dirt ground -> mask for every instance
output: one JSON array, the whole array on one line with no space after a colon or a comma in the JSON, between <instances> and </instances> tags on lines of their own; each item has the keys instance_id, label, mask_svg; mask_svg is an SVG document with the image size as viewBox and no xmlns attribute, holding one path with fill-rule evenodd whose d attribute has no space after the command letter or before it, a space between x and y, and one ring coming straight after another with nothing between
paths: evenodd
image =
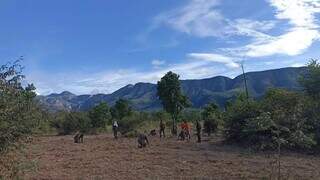
<instances>
[{"instance_id":1,"label":"dirt ground","mask_svg":"<svg viewBox=\"0 0 320 180\"><path fill-rule=\"evenodd\" d=\"M27 147L27 160L34 163L36 167L31 171L26 171L22 176L23 179L117 179L121 180L132 179L227 179L274 179L276 174L273 155L270 156L264 153L253 153L233 146L223 145L217 136L206 140L200 144L195 142L195 137L190 142L182 141L178 141L174 138L169 138L160 141L158 137L150 137L151 144L149 147L142 149L137 148L136 138L121 138L115 141L110 135L104 134L105 135L86 136L84 144L73 144L73 136L51 136L34 138L33 143ZM281 169L282 175L284 179L320 179L320 157L292 153L282 156Z\"/></svg>"}]
</instances>

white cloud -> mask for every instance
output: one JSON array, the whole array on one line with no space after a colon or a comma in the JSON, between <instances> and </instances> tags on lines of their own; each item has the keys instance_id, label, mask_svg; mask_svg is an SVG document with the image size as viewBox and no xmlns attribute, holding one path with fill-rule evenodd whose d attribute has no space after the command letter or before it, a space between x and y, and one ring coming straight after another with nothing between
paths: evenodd
<instances>
[{"instance_id":1,"label":"white cloud","mask_svg":"<svg viewBox=\"0 0 320 180\"><path fill-rule=\"evenodd\" d=\"M320 12L320 5L319 0L270 0L270 5L276 8L276 18L281 19L287 19L292 26L292 27L287 30L287 32L281 35L272 37L268 39L257 41L244 47L245 53L246 56L255 57L268 56L276 54L283 54L291 56L297 55L302 53L311 46L313 42L319 39L320 35L319 31L314 28L318 27L317 23L315 19L315 14Z\"/></svg>"},{"instance_id":2,"label":"white cloud","mask_svg":"<svg viewBox=\"0 0 320 180\"><path fill-rule=\"evenodd\" d=\"M147 71L143 71L132 69L123 69L94 73L72 72L57 74L52 75L44 72L39 72L27 75L28 80L34 82L38 92L43 95L46 95L55 92L61 92L67 90L73 93L80 94L112 93L114 91L129 84L134 84L138 82L145 82L156 83L164 75L169 71L172 71L180 75L180 79L194 79L209 78L228 70L225 68L214 65L209 61L202 61L190 60L183 63L166 65L159 68Z\"/></svg>"},{"instance_id":3,"label":"white cloud","mask_svg":"<svg viewBox=\"0 0 320 180\"><path fill-rule=\"evenodd\" d=\"M152 60L151 64L152 64L154 68L159 68L159 67L164 65L167 63L163 60L153 59L155 60Z\"/></svg>"},{"instance_id":4,"label":"white cloud","mask_svg":"<svg viewBox=\"0 0 320 180\"><path fill-rule=\"evenodd\" d=\"M292 66L290 67L299 67L306 66L304 64L300 63L295 63L290 65Z\"/></svg>"},{"instance_id":5,"label":"white cloud","mask_svg":"<svg viewBox=\"0 0 320 180\"><path fill-rule=\"evenodd\" d=\"M161 14L156 17L154 23L157 27L162 24L169 26L178 31L199 37L215 37L222 38L233 36L241 36L250 37L251 41L249 44L234 48L229 48L227 53L234 56L260 57L281 54L291 56L301 54L320 38L320 34L318 29L319 25L314 15L320 12L320 0L266 0L270 5L275 8L275 20L258 21L250 19L239 18L233 19L229 19L224 16L219 9L221 4L219 0L190 0L187 4L179 8ZM273 35L268 32L276 27L276 23L286 19L290 26L283 29L283 33L279 35Z\"/></svg>"},{"instance_id":6,"label":"white cloud","mask_svg":"<svg viewBox=\"0 0 320 180\"><path fill-rule=\"evenodd\" d=\"M219 63L225 64L227 67L232 68L236 68L240 67L239 64L233 61L233 58L218 54L210 53L192 53L188 54L188 56L194 59L207 61Z\"/></svg>"},{"instance_id":7,"label":"white cloud","mask_svg":"<svg viewBox=\"0 0 320 180\"><path fill-rule=\"evenodd\" d=\"M219 37L239 35L260 37L265 35L262 33L257 31L266 31L272 29L275 25L275 21L258 21L246 19L239 19L231 20L223 16L217 7L221 4L219 0L190 0L186 5L176 9L160 14L154 18L154 22L150 29L153 29L162 24L169 26L176 30L187 34L192 35L199 37Z\"/></svg>"},{"instance_id":8,"label":"white cloud","mask_svg":"<svg viewBox=\"0 0 320 180\"><path fill-rule=\"evenodd\" d=\"M168 25L178 31L193 35L200 37L217 36L221 35L225 30L227 22L224 18L219 12L215 10L216 6L219 5L219 0L190 0L185 6L160 14L154 18L154 22L155 26L162 24Z\"/></svg>"},{"instance_id":9,"label":"white cloud","mask_svg":"<svg viewBox=\"0 0 320 180\"><path fill-rule=\"evenodd\" d=\"M311 46L314 41L319 39L319 32L316 30L307 29L303 28L294 28L296 29L291 29L291 31L282 35L265 40L255 42L244 47L243 50L245 51L244 55L246 56L253 57L257 57L268 56L276 54L283 54L291 56L298 55L304 52L307 48Z\"/></svg>"},{"instance_id":10,"label":"white cloud","mask_svg":"<svg viewBox=\"0 0 320 180\"><path fill-rule=\"evenodd\" d=\"M279 19L286 19L295 27L311 28L315 28L319 26L316 24L315 15L314 17L315 14L320 12L320 1L318 0L269 0L270 4L276 8L277 12L276 17Z\"/></svg>"}]
</instances>

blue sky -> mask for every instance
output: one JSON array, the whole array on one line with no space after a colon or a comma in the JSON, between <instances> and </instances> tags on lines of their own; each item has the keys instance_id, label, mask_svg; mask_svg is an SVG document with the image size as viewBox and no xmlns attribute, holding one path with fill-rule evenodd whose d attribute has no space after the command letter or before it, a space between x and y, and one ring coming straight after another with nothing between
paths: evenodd
<instances>
[{"instance_id":1,"label":"blue sky","mask_svg":"<svg viewBox=\"0 0 320 180\"><path fill-rule=\"evenodd\" d=\"M239 1L231 0L186 0L182 1L164 0L153 1L147 0L89 0L66 1L62 0L0 0L0 63L3 64L24 55L26 82L32 82L36 85L38 94L46 94L67 90L77 94L110 93L125 85L140 82L156 82L169 70L179 73L182 79L196 79L205 78L221 75L234 77L242 72L238 63L244 61L246 71L255 71L285 67L303 66L312 58L319 58L320 35L319 26L320 0L243 0Z\"/></svg>"}]
</instances>

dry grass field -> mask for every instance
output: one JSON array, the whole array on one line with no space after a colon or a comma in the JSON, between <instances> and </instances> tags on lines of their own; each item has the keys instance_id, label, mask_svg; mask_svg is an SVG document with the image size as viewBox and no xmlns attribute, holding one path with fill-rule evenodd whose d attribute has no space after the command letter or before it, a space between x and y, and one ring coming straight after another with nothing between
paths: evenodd
<instances>
[{"instance_id":1,"label":"dry grass field","mask_svg":"<svg viewBox=\"0 0 320 180\"><path fill-rule=\"evenodd\" d=\"M115 141L110 134L86 136L83 144L73 144L73 136L50 136L34 138L33 142L27 146L26 161L33 163L35 167L30 170L26 171L20 175L22 179L117 179L121 180L128 179L235 179L275 179L276 173L275 164L273 166L274 156L263 153L255 153L232 146L222 144L220 138L214 137L209 140L207 139L201 144L195 142L195 138L189 142L185 141L178 141L173 138L168 138L160 141L159 137L150 137L151 143L149 147L142 149L137 148L136 138L121 138ZM292 153L288 153L282 157L282 168L281 170L283 179L320 179L320 157Z\"/></svg>"}]
</instances>

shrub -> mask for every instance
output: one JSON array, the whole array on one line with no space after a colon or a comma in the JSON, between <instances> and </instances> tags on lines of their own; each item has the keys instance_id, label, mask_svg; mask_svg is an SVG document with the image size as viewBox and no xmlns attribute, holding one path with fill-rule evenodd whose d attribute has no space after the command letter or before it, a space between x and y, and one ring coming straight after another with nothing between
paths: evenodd
<instances>
[{"instance_id":1,"label":"shrub","mask_svg":"<svg viewBox=\"0 0 320 180\"><path fill-rule=\"evenodd\" d=\"M291 92L286 90L280 89L272 89L267 92L262 102L262 107L265 112L270 112L271 117L280 132L279 133L280 138L284 139L284 146L288 148L292 148L309 149L313 147L316 143L312 134L311 131L308 120L304 115L307 108L306 103L306 98L302 95L295 92Z\"/></svg>"},{"instance_id":2,"label":"shrub","mask_svg":"<svg viewBox=\"0 0 320 180\"><path fill-rule=\"evenodd\" d=\"M110 110L107 104L108 103L100 103L100 104L96 106L89 111L89 117L91 121L91 127L95 129L100 128L105 128L106 124L109 123L110 125L111 121L111 115Z\"/></svg>"},{"instance_id":3,"label":"shrub","mask_svg":"<svg viewBox=\"0 0 320 180\"><path fill-rule=\"evenodd\" d=\"M144 120L142 117L141 113L134 112L136 113L133 113L129 116L124 117L123 119L118 122L119 124L119 132L124 135L131 131L137 130L137 129L141 124Z\"/></svg>"},{"instance_id":4,"label":"shrub","mask_svg":"<svg viewBox=\"0 0 320 180\"><path fill-rule=\"evenodd\" d=\"M224 116L225 122L225 129L224 134L226 138L227 141L231 142L235 142L243 144L247 144L248 136L249 135L246 131L247 126L250 120L259 116L261 112L259 109L259 106L257 102L249 100L245 100L238 98L228 109Z\"/></svg>"},{"instance_id":5,"label":"shrub","mask_svg":"<svg viewBox=\"0 0 320 180\"><path fill-rule=\"evenodd\" d=\"M91 128L91 123L90 119L87 114L88 113L82 112L59 112L51 123L51 125L57 129L58 133L58 134L63 135L71 134L77 131L84 132L82 133L86 133L90 132Z\"/></svg>"},{"instance_id":6,"label":"shrub","mask_svg":"<svg viewBox=\"0 0 320 180\"><path fill-rule=\"evenodd\" d=\"M19 64L20 61L15 61L17 62L7 64L0 67L0 130L0 153L5 152L8 148L10 146L16 143L20 139L25 137L31 134L38 126L42 120L40 114L40 110L37 103L34 99L36 95L34 91L35 87L31 84L26 87L21 86L21 81L24 77L21 73L22 68Z\"/></svg>"},{"instance_id":7,"label":"shrub","mask_svg":"<svg viewBox=\"0 0 320 180\"><path fill-rule=\"evenodd\" d=\"M213 103L212 103L208 105L207 105L204 109L201 114L202 118L204 121L204 131L210 135L212 131L213 133L217 130L220 123L221 116L221 112L219 110L217 105Z\"/></svg>"},{"instance_id":8,"label":"shrub","mask_svg":"<svg viewBox=\"0 0 320 180\"><path fill-rule=\"evenodd\" d=\"M309 108L306 106L307 102L306 98L300 94L280 89L270 89L262 100L258 102L250 100L246 101L238 99L230 106L225 114L225 119L226 123L225 132L226 139L231 142L235 142L259 149L273 149L279 146L287 148L304 149L312 149L316 144L315 136L313 131L316 126L314 121L310 121L306 116L306 113Z\"/></svg>"}]
</instances>

